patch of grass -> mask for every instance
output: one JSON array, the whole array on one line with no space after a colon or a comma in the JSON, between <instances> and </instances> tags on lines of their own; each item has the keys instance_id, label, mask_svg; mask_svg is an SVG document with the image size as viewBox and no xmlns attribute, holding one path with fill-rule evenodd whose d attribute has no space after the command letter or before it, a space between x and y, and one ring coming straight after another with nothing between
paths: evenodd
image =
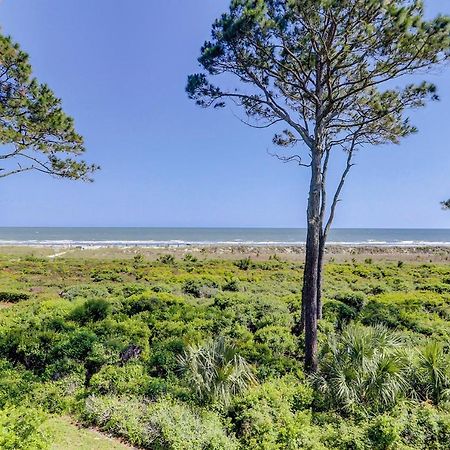
<instances>
[{"instance_id":1,"label":"patch of grass","mask_svg":"<svg viewBox=\"0 0 450 450\"><path fill-rule=\"evenodd\" d=\"M82 428L77 425L68 417L55 417L50 419L44 424L44 428L52 434L53 438L53 443L50 448L50 450L123 450L134 448L122 443L97 431L90 429Z\"/></svg>"}]
</instances>

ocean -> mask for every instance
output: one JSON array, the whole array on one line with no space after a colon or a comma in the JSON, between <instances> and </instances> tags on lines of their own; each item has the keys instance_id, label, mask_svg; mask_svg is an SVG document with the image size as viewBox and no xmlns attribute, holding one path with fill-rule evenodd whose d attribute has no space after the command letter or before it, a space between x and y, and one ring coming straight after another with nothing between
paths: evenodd
<instances>
[{"instance_id":1,"label":"ocean","mask_svg":"<svg viewBox=\"0 0 450 450\"><path fill-rule=\"evenodd\" d=\"M112 227L104 228L95 227L91 228L47 227L0 227L0 246L70 246L93 247L111 246L118 247L134 246L151 247L194 245L240 245L273 246L303 245L306 237L306 229L282 228L116 228ZM450 229L349 229L339 228L331 231L328 241L328 245L369 246L450 246Z\"/></svg>"}]
</instances>

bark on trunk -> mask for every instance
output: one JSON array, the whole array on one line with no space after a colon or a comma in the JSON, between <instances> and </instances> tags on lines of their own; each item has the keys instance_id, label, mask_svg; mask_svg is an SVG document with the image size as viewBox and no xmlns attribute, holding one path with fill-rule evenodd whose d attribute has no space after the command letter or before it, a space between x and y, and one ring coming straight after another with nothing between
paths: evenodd
<instances>
[{"instance_id":1,"label":"bark on trunk","mask_svg":"<svg viewBox=\"0 0 450 450\"><path fill-rule=\"evenodd\" d=\"M294 327L292 331L294 335L298 337L302 335L305 329L305 310L303 298L302 297L301 308L301 312L300 319L295 322Z\"/></svg>"},{"instance_id":2,"label":"bark on trunk","mask_svg":"<svg viewBox=\"0 0 450 450\"><path fill-rule=\"evenodd\" d=\"M317 288L317 317L320 321L323 317L322 289L323 283L323 275L324 261L325 241L326 237L322 234L320 238L319 249L318 271ZM322 224L321 227L322 229Z\"/></svg>"},{"instance_id":3,"label":"bark on trunk","mask_svg":"<svg viewBox=\"0 0 450 450\"><path fill-rule=\"evenodd\" d=\"M309 372L315 372L317 369L317 295L319 266L321 226L320 219L321 191L321 155L317 148L314 153L311 168L311 179L308 204L308 221L306 247L306 254L302 295L302 308L304 312L305 336L305 369Z\"/></svg>"}]
</instances>

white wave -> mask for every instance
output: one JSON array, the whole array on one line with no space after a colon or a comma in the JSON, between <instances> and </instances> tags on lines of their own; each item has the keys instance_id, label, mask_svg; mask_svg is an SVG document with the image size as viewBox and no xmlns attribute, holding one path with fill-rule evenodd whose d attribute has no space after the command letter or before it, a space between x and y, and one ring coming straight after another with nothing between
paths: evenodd
<instances>
[{"instance_id":1,"label":"white wave","mask_svg":"<svg viewBox=\"0 0 450 450\"><path fill-rule=\"evenodd\" d=\"M55 240L47 239L43 240L33 239L28 240L0 240L0 246L20 246L74 248L74 247L91 248L118 247L147 247L151 248L166 247L212 246L301 246L305 245L305 241L249 240L219 240L215 241L211 240L180 240L176 239L166 240L71 240L67 239L61 240ZM346 246L344 247L359 246L388 247L450 247L450 241L417 241L409 240L401 241L367 240L365 241L328 241L327 246Z\"/></svg>"}]
</instances>

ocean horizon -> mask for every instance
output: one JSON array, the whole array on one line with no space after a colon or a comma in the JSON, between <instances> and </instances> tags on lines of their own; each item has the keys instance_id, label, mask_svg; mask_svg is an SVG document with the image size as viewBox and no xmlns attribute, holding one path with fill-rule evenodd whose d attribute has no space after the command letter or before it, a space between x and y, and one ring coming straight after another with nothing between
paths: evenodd
<instances>
[{"instance_id":1,"label":"ocean horizon","mask_svg":"<svg viewBox=\"0 0 450 450\"><path fill-rule=\"evenodd\" d=\"M76 247L127 247L131 246L144 247L191 246L199 245L206 246L220 245L289 246L304 245L306 237L306 228L233 228L193 227L189 228L175 227L0 227L0 246L53 246ZM361 246L401 246L405 247L426 246L450 246L450 229L411 229L389 228L338 228L331 230L327 245Z\"/></svg>"}]
</instances>

